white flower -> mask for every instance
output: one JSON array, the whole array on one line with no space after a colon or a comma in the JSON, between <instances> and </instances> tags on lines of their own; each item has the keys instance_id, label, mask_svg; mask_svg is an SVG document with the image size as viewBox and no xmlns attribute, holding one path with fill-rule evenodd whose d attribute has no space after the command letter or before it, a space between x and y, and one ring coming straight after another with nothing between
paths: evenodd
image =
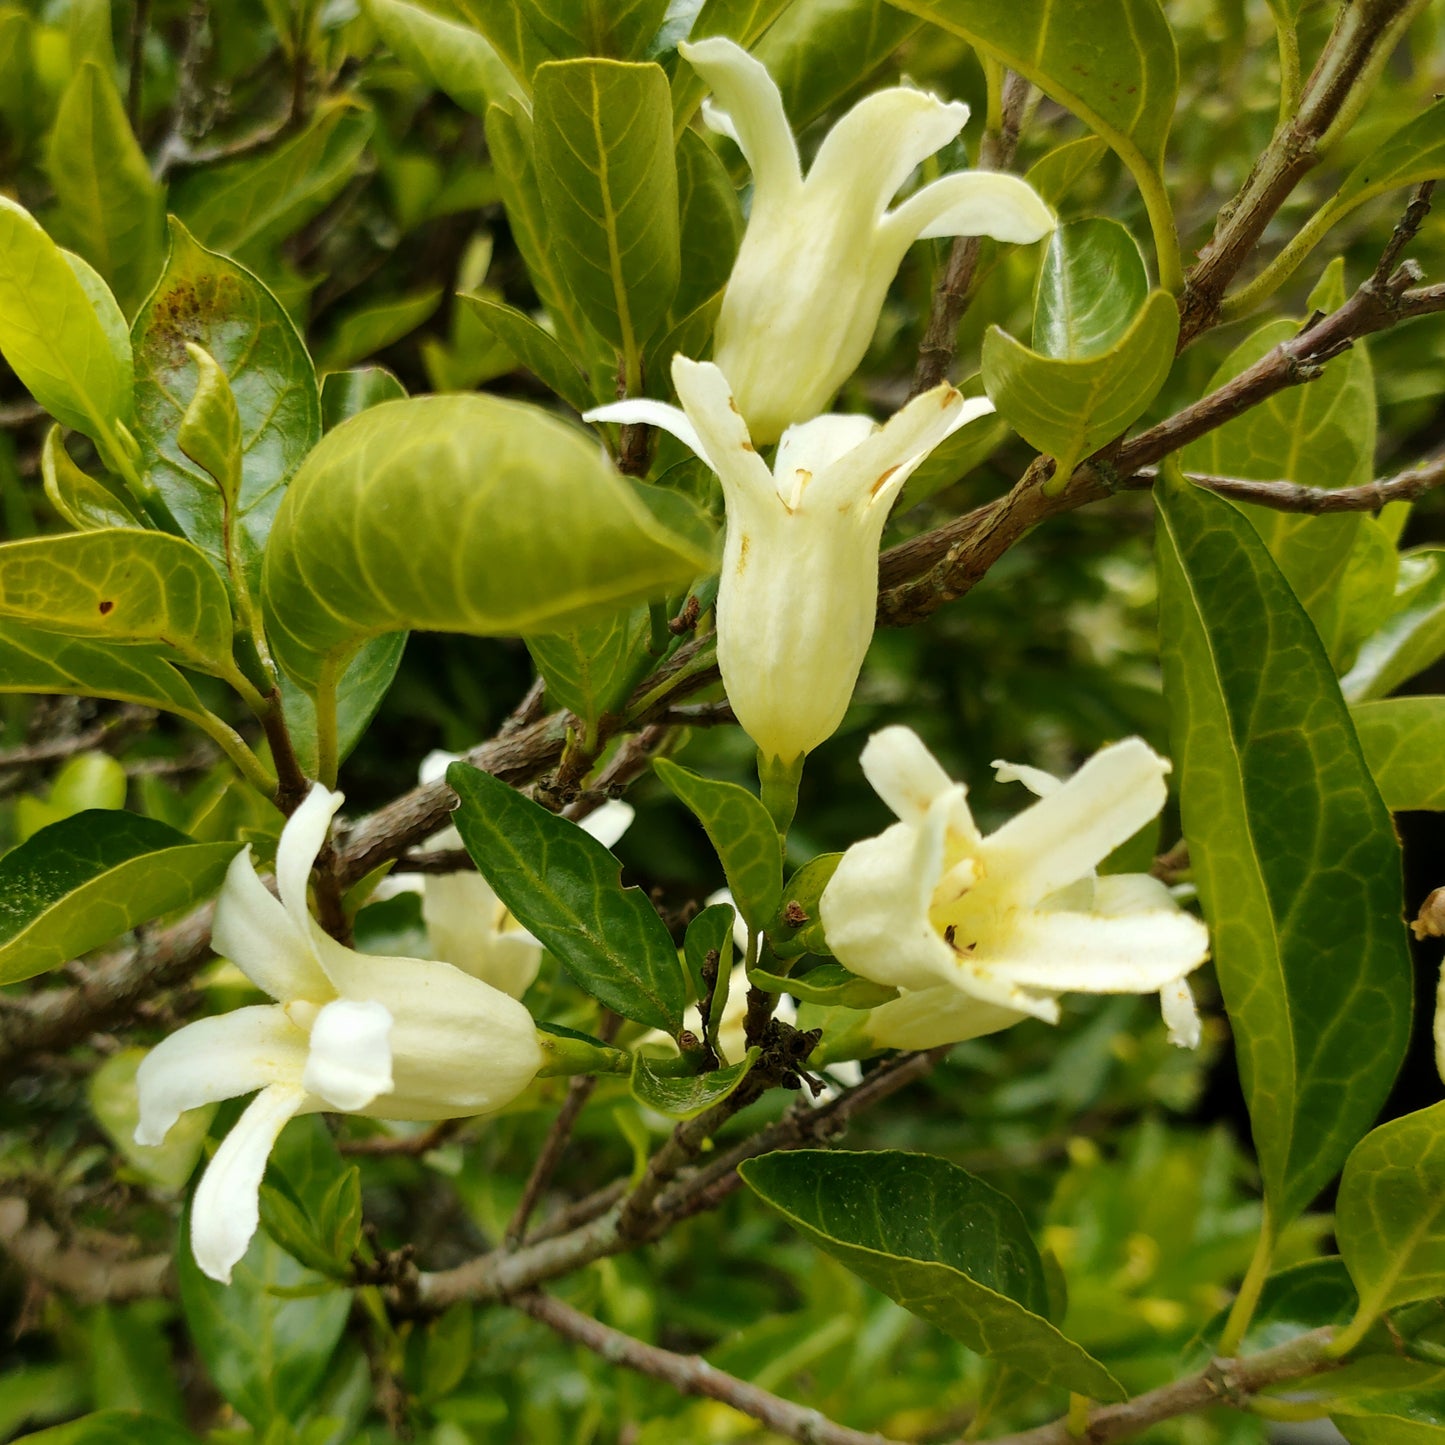
<instances>
[{"instance_id":1,"label":"white flower","mask_svg":"<svg viewBox=\"0 0 1445 1445\"><path fill-rule=\"evenodd\" d=\"M891 199L918 165L959 134L969 115L968 107L906 86L881 90L861 100L830 130L805 180L778 89L764 67L732 41L714 37L678 47L722 103L704 108L707 123L737 142L753 172L750 218L724 295L716 333L715 360L730 379L756 442L774 442L788 425L820 414L862 359L873 335L888 288L909 246L924 237L989 236L1008 242L1034 242L1052 230L1056 220L1041 198L1018 176L969 170L943 176L888 212Z\"/></svg>"},{"instance_id":2,"label":"white flower","mask_svg":"<svg viewBox=\"0 0 1445 1445\"><path fill-rule=\"evenodd\" d=\"M422 893L422 912L433 954L519 1000L538 975L544 946L515 920L484 877L474 870L445 874L397 874L386 879L388 896L404 890ZM580 821L581 828L610 848L621 838L635 815L630 804L611 799ZM464 755L437 750L427 755L420 768L420 781L427 784L444 776L447 766ZM454 827L436 833L419 851L439 851L463 848L462 838Z\"/></svg>"},{"instance_id":3,"label":"white flower","mask_svg":"<svg viewBox=\"0 0 1445 1445\"><path fill-rule=\"evenodd\" d=\"M890 508L906 480L934 447L961 425L993 410L987 399L966 400L946 383L916 398L881 427L864 415L828 415L788 429L777 449L772 471L760 457L720 368L676 356L671 371L682 409L647 400L622 401L588 413L588 419L644 422L668 430L718 473L726 503L727 523L716 616L718 662L732 711L764 756L789 765L833 734L843 717L875 627L879 541Z\"/></svg>"},{"instance_id":4,"label":"white flower","mask_svg":"<svg viewBox=\"0 0 1445 1445\"><path fill-rule=\"evenodd\" d=\"M1040 799L988 837L980 835L967 804L965 787L950 780L913 731L893 726L871 737L861 759L865 776L901 822L848 849L821 899L821 919L830 946L842 964L863 977L901 989L900 998L873 1011L867 1031L880 1047L925 1048L972 1038L1009 1026L1027 1014L1056 1023L1060 992L1160 992L1173 1043L1197 1044L1198 1022L1184 977L1208 956L1204 924L1178 908L1162 883L1146 875L1093 876L1098 863L1160 812L1169 764L1136 737L1104 748L1064 783L1031 768L1003 773L1041 787Z\"/></svg>"},{"instance_id":5,"label":"white flower","mask_svg":"<svg viewBox=\"0 0 1445 1445\"><path fill-rule=\"evenodd\" d=\"M278 1003L244 1008L189 1024L156 1047L141 1064L137 1077L140 1114L136 1142L158 1145L186 1109L260 1090L218 1149L193 1197L191 1239L197 1264L210 1277L226 1282L257 1228L259 1188L271 1147L284 1124L296 1114L332 1110L403 1120L432 1120L486 1113L504 1106L529 1084L544 1060L531 1017L517 1001L444 962L362 955L330 938L312 919L306 898L309 874L342 798L317 784L283 829L275 862L280 901L263 886L245 849L232 863L218 900L213 931L214 946Z\"/></svg>"}]
</instances>

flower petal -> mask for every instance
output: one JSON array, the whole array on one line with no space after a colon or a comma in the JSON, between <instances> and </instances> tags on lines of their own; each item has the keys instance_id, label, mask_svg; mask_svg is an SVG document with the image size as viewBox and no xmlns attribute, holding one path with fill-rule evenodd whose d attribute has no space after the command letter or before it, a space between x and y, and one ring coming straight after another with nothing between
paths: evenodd
<instances>
[{"instance_id":1,"label":"flower petal","mask_svg":"<svg viewBox=\"0 0 1445 1445\"><path fill-rule=\"evenodd\" d=\"M986 398L967 399L945 382L913 399L879 429L813 479L811 490L819 508L851 506L877 509L879 530L895 497L914 470L945 438L969 420L994 410Z\"/></svg>"},{"instance_id":2,"label":"flower petal","mask_svg":"<svg viewBox=\"0 0 1445 1445\"><path fill-rule=\"evenodd\" d=\"M988 171L963 171L946 175L919 190L885 217L882 226L887 241L900 255L917 239L951 236L988 236L1007 243L1031 243L1050 233L1057 223L1053 212L1020 176Z\"/></svg>"},{"instance_id":3,"label":"flower petal","mask_svg":"<svg viewBox=\"0 0 1445 1445\"><path fill-rule=\"evenodd\" d=\"M344 800L343 795L329 790L317 783L288 820L281 833L276 856L276 879L281 900L300 931L308 930L310 916L307 893L311 870L326 838L332 819Z\"/></svg>"},{"instance_id":4,"label":"flower petal","mask_svg":"<svg viewBox=\"0 0 1445 1445\"><path fill-rule=\"evenodd\" d=\"M913 730L900 724L881 729L870 737L862 752L860 761L865 777L878 795L902 822L920 827L938 797L955 790L960 794L961 815L967 815L966 792L962 784L955 784ZM978 836L974 828L973 841Z\"/></svg>"},{"instance_id":5,"label":"flower petal","mask_svg":"<svg viewBox=\"0 0 1445 1445\"><path fill-rule=\"evenodd\" d=\"M707 464L713 466L693 425L684 412L678 408L662 402L643 398L636 398L596 407L582 414L582 420L588 422L604 421L628 424L641 424L653 426L673 436Z\"/></svg>"},{"instance_id":6,"label":"flower petal","mask_svg":"<svg viewBox=\"0 0 1445 1445\"><path fill-rule=\"evenodd\" d=\"M672 377L679 399L700 440L702 455L720 479L728 506L755 505L759 500L770 501L777 496L772 474L755 449L746 423L734 402L729 384L721 369L709 362L695 362L678 354L672 362Z\"/></svg>"},{"instance_id":7,"label":"flower petal","mask_svg":"<svg viewBox=\"0 0 1445 1445\"><path fill-rule=\"evenodd\" d=\"M1044 770L1024 764L1016 764L996 759L990 765L995 769L995 780L1000 783L1019 782L1037 797L1043 797L1057 791L1062 785L1062 780Z\"/></svg>"},{"instance_id":8,"label":"flower petal","mask_svg":"<svg viewBox=\"0 0 1445 1445\"><path fill-rule=\"evenodd\" d=\"M1024 1013L984 1002L950 984L906 992L898 998L872 1010L866 1026L877 1047L922 1050L967 1041L1010 1027L1025 1017Z\"/></svg>"},{"instance_id":9,"label":"flower petal","mask_svg":"<svg viewBox=\"0 0 1445 1445\"><path fill-rule=\"evenodd\" d=\"M579 820L579 826L592 837L609 849L614 847L630 826L635 816L635 809L626 802L614 799L606 802Z\"/></svg>"},{"instance_id":10,"label":"flower petal","mask_svg":"<svg viewBox=\"0 0 1445 1445\"><path fill-rule=\"evenodd\" d=\"M463 760L464 754L441 749L435 749L426 754L419 765L418 781L423 785L444 780L447 769L451 763Z\"/></svg>"},{"instance_id":11,"label":"flower petal","mask_svg":"<svg viewBox=\"0 0 1445 1445\"><path fill-rule=\"evenodd\" d=\"M806 181L810 204L818 193L832 197L855 214L855 223L878 222L897 190L921 163L958 135L970 115L967 104L942 101L932 94L909 87L891 87L865 97L837 122L820 146Z\"/></svg>"},{"instance_id":12,"label":"flower petal","mask_svg":"<svg viewBox=\"0 0 1445 1445\"><path fill-rule=\"evenodd\" d=\"M734 42L723 38L710 38L678 45L678 51L710 86L719 105L704 108L704 118L711 128L731 137L739 146L753 174L755 207L787 203L801 187L801 170L796 143L778 89L765 67Z\"/></svg>"},{"instance_id":13,"label":"flower petal","mask_svg":"<svg viewBox=\"0 0 1445 1445\"><path fill-rule=\"evenodd\" d=\"M487 881L475 872L428 876L424 882L422 911L434 959L442 960L518 999L535 979L540 967L543 945L519 925L507 928L499 922L508 917Z\"/></svg>"},{"instance_id":14,"label":"flower petal","mask_svg":"<svg viewBox=\"0 0 1445 1445\"><path fill-rule=\"evenodd\" d=\"M309 926L304 933L284 905L266 888L256 873L248 846L233 859L217 901L212 930L212 943L216 951L236 964L257 987L282 1002L304 999L320 1003L334 994L309 945Z\"/></svg>"},{"instance_id":15,"label":"flower petal","mask_svg":"<svg viewBox=\"0 0 1445 1445\"><path fill-rule=\"evenodd\" d=\"M1181 910L1173 909L1109 916L1087 913L1021 911L1014 915L1004 938L989 941L979 952L978 964L999 977L1021 986L1054 992L1151 993L1180 978L1206 960L1209 936L1202 922Z\"/></svg>"},{"instance_id":16,"label":"flower petal","mask_svg":"<svg viewBox=\"0 0 1445 1445\"><path fill-rule=\"evenodd\" d=\"M1199 1045L1202 1034L1201 1020L1187 979L1182 978L1165 985L1160 991L1161 1012L1167 1031L1168 1042L1178 1047L1195 1050Z\"/></svg>"},{"instance_id":17,"label":"flower petal","mask_svg":"<svg viewBox=\"0 0 1445 1445\"><path fill-rule=\"evenodd\" d=\"M791 426L782 435L775 454L773 472L779 494L788 500L795 491L794 482L800 470L814 477L854 450L878 430L878 424L870 417L861 415L831 414L816 417L809 421Z\"/></svg>"},{"instance_id":18,"label":"flower petal","mask_svg":"<svg viewBox=\"0 0 1445 1445\"><path fill-rule=\"evenodd\" d=\"M244 1255L259 1224L259 1189L271 1149L282 1128L306 1103L306 1091L295 1085L276 1085L263 1090L241 1116L217 1150L198 1185L191 1203L191 1245L197 1265L210 1278L229 1285L234 1266Z\"/></svg>"},{"instance_id":19,"label":"flower petal","mask_svg":"<svg viewBox=\"0 0 1445 1445\"><path fill-rule=\"evenodd\" d=\"M850 971L881 984L913 989L930 988L955 976L955 954L929 921L929 899L942 871L944 839L952 795L941 795L918 828L901 822L848 848L820 899L820 914L826 938L836 957Z\"/></svg>"},{"instance_id":20,"label":"flower petal","mask_svg":"<svg viewBox=\"0 0 1445 1445\"><path fill-rule=\"evenodd\" d=\"M305 1089L339 1111L357 1112L393 1089L390 1037L394 1021L388 1009L378 1002L341 999L330 1002L321 1009L311 1027L309 1050L302 1079Z\"/></svg>"},{"instance_id":21,"label":"flower petal","mask_svg":"<svg viewBox=\"0 0 1445 1445\"><path fill-rule=\"evenodd\" d=\"M1033 804L983 841L981 846L990 888L1005 891L1016 901L1031 904L1088 874L1109 854L1159 813L1168 796L1164 781L1170 765L1139 738L1131 738L1100 750L1057 790Z\"/></svg>"},{"instance_id":22,"label":"flower petal","mask_svg":"<svg viewBox=\"0 0 1445 1445\"><path fill-rule=\"evenodd\" d=\"M257 1005L194 1021L167 1037L143 1058L136 1076L140 1118L135 1131L136 1143L159 1146L182 1113L201 1105L247 1094L269 1085L300 1084L306 1059L307 1039L278 1005Z\"/></svg>"}]
</instances>

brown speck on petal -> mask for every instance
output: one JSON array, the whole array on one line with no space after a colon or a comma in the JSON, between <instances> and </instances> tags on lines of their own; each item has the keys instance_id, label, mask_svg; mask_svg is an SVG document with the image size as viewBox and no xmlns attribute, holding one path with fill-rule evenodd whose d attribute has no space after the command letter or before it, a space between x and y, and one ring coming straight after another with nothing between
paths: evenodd
<instances>
[{"instance_id":1,"label":"brown speck on petal","mask_svg":"<svg viewBox=\"0 0 1445 1445\"><path fill-rule=\"evenodd\" d=\"M880 475L871 488L870 495L876 496L888 481L891 476L899 469L900 464L896 464L888 469Z\"/></svg>"},{"instance_id":2,"label":"brown speck on petal","mask_svg":"<svg viewBox=\"0 0 1445 1445\"><path fill-rule=\"evenodd\" d=\"M744 439L740 444L742 450L751 453L755 453L756 449L750 440Z\"/></svg>"},{"instance_id":3,"label":"brown speck on petal","mask_svg":"<svg viewBox=\"0 0 1445 1445\"><path fill-rule=\"evenodd\" d=\"M740 542L736 573L740 576L745 571L750 545L750 537L744 534Z\"/></svg>"}]
</instances>

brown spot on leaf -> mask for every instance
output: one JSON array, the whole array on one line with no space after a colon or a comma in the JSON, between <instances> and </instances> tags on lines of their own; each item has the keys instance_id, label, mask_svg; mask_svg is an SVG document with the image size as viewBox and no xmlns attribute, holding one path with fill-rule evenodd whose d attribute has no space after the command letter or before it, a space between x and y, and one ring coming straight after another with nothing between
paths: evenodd
<instances>
[{"instance_id":1,"label":"brown spot on leaf","mask_svg":"<svg viewBox=\"0 0 1445 1445\"><path fill-rule=\"evenodd\" d=\"M109 599L104 599L99 601L98 607L101 615L108 615L113 609L115 604L113 600Z\"/></svg>"}]
</instances>

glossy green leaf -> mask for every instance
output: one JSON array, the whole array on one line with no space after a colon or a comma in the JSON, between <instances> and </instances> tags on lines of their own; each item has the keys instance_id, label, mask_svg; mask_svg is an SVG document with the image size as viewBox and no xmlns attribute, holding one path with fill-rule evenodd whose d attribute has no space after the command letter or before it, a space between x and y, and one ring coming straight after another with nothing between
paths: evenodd
<instances>
[{"instance_id":1,"label":"glossy green leaf","mask_svg":"<svg viewBox=\"0 0 1445 1445\"><path fill-rule=\"evenodd\" d=\"M816 1244L900 1304L974 1350L1033 1379L1102 1400L1122 1399L1124 1392L1105 1367L1049 1323L1044 1269L1021 1212L1010 1199L956 1165L931 1156L893 1151L863 1152L799 1150L763 1155L738 1166L746 1183Z\"/></svg>"},{"instance_id":2,"label":"glossy green leaf","mask_svg":"<svg viewBox=\"0 0 1445 1445\"><path fill-rule=\"evenodd\" d=\"M1044 357L1069 360L1095 356L1115 348L1146 301L1149 289L1145 264L1136 242L1125 227L1109 219L1092 218L1059 225L1050 239L1039 274L1034 304L1032 348Z\"/></svg>"},{"instance_id":3,"label":"glossy green leaf","mask_svg":"<svg viewBox=\"0 0 1445 1445\"><path fill-rule=\"evenodd\" d=\"M449 767L447 779L462 801L453 818L469 853L506 908L556 956L584 989L624 1017L675 1034L682 1026L685 997L683 970L665 925L640 889L620 887L620 867L613 854L576 824L552 814L505 783L460 762Z\"/></svg>"},{"instance_id":4,"label":"glossy green leaf","mask_svg":"<svg viewBox=\"0 0 1445 1445\"><path fill-rule=\"evenodd\" d=\"M1414 696L1355 704L1350 711L1363 753L1387 807L1393 811L1445 809L1445 696Z\"/></svg>"},{"instance_id":5,"label":"glossy green leaf","mask_svg":"<svg viewBox=\"0 0 1445 1445\"><path fill-rule=\"evenodd\" d=\"M140 523L126 502L103 483L91 477L76 465L66 449L59 425L49 430L41 455L41 472L46 495L61 517L77 530L92 530L121 527L140 527Z\"/></svg>"},{"instance_id":6,"label":"glossy green leaf","mask_svg":"<svg viewBox=\"0 0 1445 1445\"><path fill-rule=\"evenodd\" d=\"M663 322L678 286L680 271L677 179L667 78L659 66L600 60L573 60L549 63L537 70L534 99L534 134L538 185L559 268L590 323L634 365L646 341Z\"/></svg>"},{"instance_id":7,"label":"glossy green leaf","mask_svg":"<svg viewBox=\"0 0 1445 1445\"><path fill-rule=\"evenodd\" d=\"M1436 1420L1418 1419L1396 1414L1371 1412L1366 1414L1335 1413L1330 1418L1350 1445L1445 1445L1445 1420L1437 1414Z\"/></svg>"},{"instance_id":8,"label":"glossy green leaf","mask_svg":"<svg viewBox=\"0 0 1445 1445\"><path fill-rule=\"evenodd\" d=\"M209 474L221 492L224 508L235 509L240 493L242 474L242 438L238 406L227 377L211 355L195 343L187 343L186 351L197 368L198 383L177 430L177 443L181 451Z\"/></svg>"},{"instance_id":9,"label":"glossy green leaf","mask_svg":"<svg viewBox=\"0 0 1445 1445\"><path fill-rule=\"evenodd\" d=\"M648 650L651 629L648 608L633 608L592 625L528 639L527 646L545 682L550 705L567 708L591 728L604 713L618 709L656 660Z\"/></svg>"},{"instance_id":10,"label":"glossy green leaf","mask_svg":"<svg viewBox=\"0 0 1445 1445\"><path fill-rule=\"evenodd\" d=\"M681 270L678 287L671 304L671 316L682 319L722 290L730 275L741 240L743 219L736 191L721 158L696 130L685 131L679 141L676 154L677 165Z\"/></svg>"},{"instance_id":11,"label":"glossy green leaf","mask_svg":"<svg viewBox=\"0 0 1445 1445\"><path fill-rule=\"evenodd\" d=\"M882 0L792 0L753 51L771 73L783 97L786 111L794 126L800 128L855 91L889 56L922 27L919 19Z\"/></svg>"},{"instance_id":12,"label":"glossy green leaf","mask_svg":"<svg viewBox=\"0 0 1445 1445\"><path fill-rule=\"evenodd\" d=\"M297 682L313 693L327 691L365 638L411 628L513 636L555 630L683 586L710 564L696 514L682 498L629 482L613 470L585 434L534 407L478 394L417 398L374 406L328 434L294 479L278 516L266 560L264 594L278 658Z\"/></svg>"},{"instance_id":13,"label":"glossy green leaf","mask_svg":"<svg viewBox=\"0 0 1445 1445\"><path fill-rule=\"evenodd\" d=\"M634 1052L630 1083L631 1094L644 1106L671 1117L683 1119L692 1118L732 1095L743 1081L762 1051L755 1046L738 1062L705 1074L683 1077L673 1077L658 1072L644 1053Z\"/></svg>"},{"instance_id":14,"label":"glossy green leaf","mask_svg":"<svg viewBox=\"0 0 1445 1445\"><path fill-rule=\"evenodd\" d=\"M842 1007L861 1010L877 1007L898 997L897 988L877 984L853 974L832 960L823 962L801 974L779 975L756 969L749 974L750 982L770 993L788 993L800 1000L826 1007Z\"/></svg>"},{"instance_id":15,"label":"glossy green leaf","mask_svg":"<svg viewBox=\"0 0 1445 1445\"><path fill-rule=\"evenodd\" d=\"M653 764L657 777L701 822L720 861L740 915L755 931L764 927L778 909L782 891L782 854L778 833L762 801L741 785L704 777L661 757Z\"/></svg>"},{"instance_id":16,"label":"glossy green leaf","mask_svg":"<svg viewBox=\"0 0 1445 1445\"><path fill-rule=\"evenodd\" d=\"M1140 158L1153 172L1161 171L1178 88L1178 62L1174 38L1159 0L1118 0L1105 21L1093 0L1019 0L1004 5L995 0L893 0L900 7L951 32L1029 78L1048 95L1073 111L1128 161Z\"/></svg>"},{"instance_id":17,"label":"glossy green leaf","mask_svg":"<svg viewBox=\"0 0 1445 1445\"><path fill-rule=\"evenodd\" d=\"M19 1437L16 1445L135 1445L138 1440L149 1445L198 1445L198 1437L169 1420L131 1410L116 1409L96 1412L66 1424Z\"/></svg>"},{"instance_id":18,"label":"glossy green leaf","mask_svg":"<svg viewBox=\"0 0 1445 1445\"><path fill-rule=\"evenodd\" d=\"M182 1114L160 1145L141 1145L134 1140L139 1113L135 1076L147 1050L132 1047L111 1055L93 1072L87 1086L87 1098L93 1115L125 1162L149 1184L164 1190L177 1191L184 1187L201 1156L215 1106L207 1104Z\"/></svg>"},{"instance_id":19,"label":"glossy green leaf","mask_svg":"<svg viewBox=\"0 0 1445 1445\"><path fill-rule=\"evenodd\" d=\"M580 413L593 406L593 398L587 381L562 345L528 316L504 303L478 295L464 295L460 298L477 317L487 331L506 347L516 359L563 400Z\"/></svg>"},{"instance_id":20,"label":"glossy green leaf","mask_svg":"<svg viewBox=\"0 0 1445 1445\"><path fill-rule=\"evenodd\" d=\"M43 829L0 859L0 981L10 983L56 967L161 914L190 906L215 892L240 843L196 844L186 835L152 819L104 809L90 809Z\"/></svg>"},{"instance_id":21,"label":"glossy green leaf","mask_svg":"<svg viewBox=\"0 0 1445 1445\"><path fill-rule=\"evenodd\" d=\"M225 589L198 549L181 538L127 527L60 536L35 538L0 545L0 615L36 628L118 644L148 644L166 649L175 658L207 671L225 671L230 665L231 617Z\"/></svg>"},{"instance_id":22,"label":"glossy green leaf","mask_svg":"<svg viewBox=\"0 0 1445 1445\"><path fill-rule=\"evenodd\" d=\"M1376 427L1373 374L1369 356L1360 344L1327 365L1323 375L1308 386L1288 388L1185 448L1180 457L1185 470L1250 479L1290 481L1331 488L1364 483L1372 474ZM1311 517L1248 505L1244 509L1312 619L1332 659L1339 665L1349 632L1342 582L1359 529L1359 514L1345 512ZM1207 389L1212 392L1297 332L1296 324L1284 320L1267 323L1239 345L1213 374Z\"/></svg>"},{"instance_id":23,"label":"glossy green leaf","mask_svg":"<svg viewBox=\"0 0 1445 1445\"><path fill-rule=\"evenodd\" d=\"M1248 1328L1239 1345L1237 1354L1250 1355L1281 1345L1301 1335L1326 1326L1342 1327L1355 1316L1359 1298L1342 1259L1336 1255L1303 1262L1274 1273L1266 1280ZM1203 1328L1186 1353L1185 1365L1203 1368L1215 1354L1230 1312L1226 1306Z\"/></svg>"},{"instance_id":24,"label":"glossy green leaf","mask_svg":"<svg viewBox=\"0 0 1445 1445\"><path fill-rule=\"evenodd\" d=\"M388 48L413 72L447 94L455 103L483 118L489 103L524 94L491 42L473 28L456 23L407 0L362 0L362 10L372 21Z\"/></svg>"},{"instance_id":25,"label":"glossy green leaf","mask_svg":"<svg viewBox=\"0 0 1445 1445\"><path fill-rule=\"evenodd\" d=\"M410 334L433 316L444 294L442 287L431 287L413 295L389 299L348 312L330 333L316 353L316 367L329 371L342 370L375 354Z\"/></svg>"},{"instance_id":26,"label":"glossy green leaf","mask_svg":"<svg viewBox=\"0 0 1445 1445\"><path fill-rule=\"evenodd\" d=\"M189 1209L183 1216L176 1263L181 1307L192 1340L215 1387L260 1433L274 1420L295 1420L309 1408L343 1333L351 1306L351 1292L337 1288L314 1294L298 1292L323 1283L322 1277L303 1267L260 1230L234 1271L231 1285L222 1285L199 1272L189 1244Z\"/></svg>"},{"instance_id":27,"label":"glossy green leaf","mask_svg":"<svg viewBox=\"0 0 1445 1445\"><path fill-rule=\"evenodd\" d=\"M1055 481L1062 483L1079 460L1120 433L1144 411L1167 379L1174 357L1179 325L1176 303L1166 291L1152 291L1126 331L1107 351L1081 358L1062 359L1040 355L995 326L985 334L981 364L986 391L1000 413L1032 446L1056 458Z\"/></svg>"},{"instance_id":28,"label":"glossy green leaf","mask_svg":"<svg viewBox=\"0 0 1445 1445\"><path fill-rule=\"evenodd\" d=\"M1370 1318L1393 1306L1445 1294L1445 1104L1438 1104L1383 1124L1360 1141L1345 1163L1336 1205L1335 1230L1341 1253L1360 1296L1360 1316Z\"/></svg>"},{"instance_id":29,"label":"glossy green leaf","mask_svg":"<svg viewBox=\"0 0 1445 1445\"><path fill-rule=\"evenodd\" d=\"M1372 196L1439 177L1445 169L1445 99L1436 99L1422 112L1407 122L1381 143L1372 147L1369 154L1347 177L1329 204L1335 210L1351 209Z\"/></svg>"},{"instance_id":30,"label":"glossy green leaf","mask_svg":"<svg viewBox=\"0 0 1445 1445\"><path fill-rule=\"evenodd\" d=\"M306 129L259 154L195 171L172 188L171 208L202 246L244 263L265 258L271 249L314 217L354 176L373 129L373 117L349 98L323 102Z\"/></svg>"},{"instance_id":31,"label":"glossy green leaf","mask_svg":"<svg viewBox=\"0 0 1445 1445\"><path fill-rule=\"evenodd\" d=\"M113 80L91 61L79 65L65 91L47 145L47 168L59 205L58 219L66 241L104 277L127 313L141 300L159 272L163 243L163 195L136 140Z\"/></svg>"},{"instance_id":32,"label":"glossy green leaf","mask_svg":"<svg viewBox=\"0 0 1445 1445\"><path fill-rule=\"evenodd\" d=\"M109 461L118 447L116 423L128 424L133 414L133 362L123 318L112 297L98 309L79 271L22 207L0 195L0 352L35 400L58 421L93 438Z\"/></svg>"},{"instance_id":33,"label":"glossy green leaf","mask_svg":"<svg viewBox=\"0 0 1445 1445\"><path fill-rule=\"evenodd\" d=\"M1076 183L1091 172L1108 150L1107 144L1096 135L1086 135L1059 146L1048 152L1032 165L1025 174L1026 181L1046 203L1057 210Z\"/></svg>"},{"instance_id":34,"label":"glossy green leaf","mask_svg":"<svg viewBox=\"0 0 1445 1445\"><path fill-rule=\"evenodd\" d=\"M405 387L391 371L379 365L369 365L327 374L321 379L320 400L323 428L328 431L369 407L385 401L404 399L407 395Z\"/></svg>"},{"instance_id":35,"label":"glossy green leaf","mask_svg":"<svg viewBox=\"0 0 1445 1445\"><path fill-rule=\"evenodd\" d=\"M238 409L242 446L239 503L234 520L239 554L253 590L259 579L262 555L286 482L321 436L320 400L314 369L293 323L277 301L255 276L226 258L204 249L181 225L172 222L170 254L162 278L135 319L137 432L148 477L179 529L205 553L221 577L227 575L222 498L212 477L186 455L176 437L201 375L185 344L200 344L224 372Z\"/></svg>"},{"instance_id":36,"label":"glossy green leaf","mask_svg":"<svg viewBox=\"0 0 1445 1445\"><path fill-rule=\"evenodd\" d=\"M718 956L718 971L710 1017L719 1023L728 997L734 944L735 908L727 902L719 902L705 907L690 920L685 933L683 953L694 991L700 1000L706 989L704 974L708 954L715 951Z\"/></svg>"},{"instance_id":37,"label":"glossy green leaf","mask_svg":"<svg viewBox=\"0 0 1445 1445\"><path fill-rule=\"evenodd\" d=\"M1353 702L1383 697L1445 655L1445 548L1423 547L1401 554L1394 595L1387 617L1363 642L1350 670L1341 680L1342 691Z\"/></svg>"},{"instance_id":38,"label":"glossy green leaf","mask_svg":"<svg viewBox=\"0 0 1445 1445\"><path fill-rule=\"evenodd\" d=\"M830 853L817 856L800 866L789 878L782 892L782 905L777 916L767 925L770 944L777 956L786 958L806 953L827 955L831 953L823 933L820 906L821 896L842 858L842 853ZM788 912L794 905L803 917L796 925L788 920Z\"/></svg>"},{"instance_id":39,"label":"glossy green leaf","mask_svg":"<svg viewBox=\"0 0 1445 1445\"><path fill-rule=\"evenodd\" d=\"M1332 1177L1387 1095L1409 1037L1412 985L1401 914L1400 850L1317 636L1251 524L1232 504L1175 478L1157 485L1161 648L1185 835L1211 935L1213 957L1232 1027L1269 1205L1276 1225L1287 1224Z\"/></svg>"},{"instance_id":40,"label":"glossy green leaf","mask_svg":"<svg viewBox=\"0 0 1445 1445\"><path fill-rule=\"evenodd\" d=\"M667 11L669 0L515 0L518 11L540 40L557 58L597 56L629 61L642 56L658 30Z\"/></svg>"},{"instance_id":41,"label":"glossy green leaf","mask_svg":"<svg viewBox=\"0 0 1445 1445\"><path fill-rule=\"evenodd\" d=\"M533 75L539 65L554 57L534 31L516 0L454 0L455 7L494 48L512 74L522 95L530 97Z\"/></svg>"}]
</instances>

